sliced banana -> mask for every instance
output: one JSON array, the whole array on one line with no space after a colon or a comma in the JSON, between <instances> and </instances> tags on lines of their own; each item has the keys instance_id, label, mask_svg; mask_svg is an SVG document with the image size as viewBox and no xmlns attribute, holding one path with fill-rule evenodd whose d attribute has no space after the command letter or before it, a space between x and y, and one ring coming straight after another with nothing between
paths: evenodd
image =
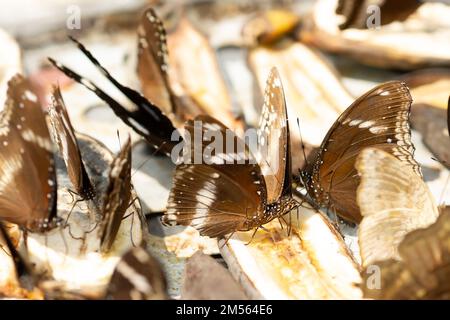
<instances>
[{"instance_id":1,"label":"sliced banana","mask_svg":"<svg viewBox=\"0 0 450 320\"><path fill-rule=\"evenodd\" d=\"M6 99L7 83L11 78L11 77L17 73L21 73L23 68L22 63L22 54L19 46L15 40L7 33L0 28L0 48L3 48L0 51L0 110L2 110Z\"/></svg>"},{"instance_id":2,"label":"sliced banana","mask_svg":"<svg viewBox=\"0 0 450 320\"><path fill-rule=\"evenodd\" d=\"M225 240L220 240L221 253L234 277L241 283L247 296L252 299L360 299L363 295L358 286L361 280L358 267L340 235L325 217L311 208L301 208L297 221L296 212L291 212L292 226L291 236L287 235L286 227L282 229L280 223L275 220L263 226L265 230L259 229L252 240L253 231L242 233L236 233L225 245ZM285 220L290 218L285 215Z\"/></svg>"},{"instance_id":3,"label":"sliced banana","mask_svg":"<svg viewBox=\"0 0 450 320\"><path fill-rule=\"evenodd\" d=\"M450 47L450 25L447 18L450 13L450 5L442 3L425 1L411 14L403 22L395 21L381 26L377 25L371 26L376 14L376 10L370 10L373 19L368 19L366 23L371 25L369 29L348 28L340 31L339 26L344 17L335 13L339 0L320 0L316 2L309 26L305 26L301 32L301 37L303 41L329 51L348 55L368 65L387 68L412 69L426 66L449 65L450 61L448 54ZM378 14L383 15L382 9Z\"/></svg>"}]
</instances>

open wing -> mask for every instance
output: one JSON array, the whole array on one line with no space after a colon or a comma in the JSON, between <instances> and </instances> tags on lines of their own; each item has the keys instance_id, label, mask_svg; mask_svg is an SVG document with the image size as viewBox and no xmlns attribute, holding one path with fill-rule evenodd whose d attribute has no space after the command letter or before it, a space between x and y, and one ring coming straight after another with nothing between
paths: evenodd
<instances>
[{"instance_id":1,"label":"open wing","mask_svg":"<svg viewBox=\"0 0 450 320\"><path fill-rule=\"evenodd\" d=\"M356 190L359 183L359 177L354 166L356 158L365 147L375 147L383 150L391 154L411 168L417 175L421 176L419 166L413 157L414 149L411 140L409 121L411 98L408 88L402 83L397 81L393 81L379 85L356 100L335 122L324 139L316 159L309 169L309 182L307 186L308 192L318 204L326 206L333 210L343 218L353 222L360 222L361 216L356 201Z\"/></svg>"}]
</instances>

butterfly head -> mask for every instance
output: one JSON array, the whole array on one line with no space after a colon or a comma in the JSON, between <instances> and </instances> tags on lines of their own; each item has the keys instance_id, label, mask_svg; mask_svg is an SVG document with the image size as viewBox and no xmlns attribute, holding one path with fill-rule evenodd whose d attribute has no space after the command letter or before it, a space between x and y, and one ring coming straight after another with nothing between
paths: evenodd
<instances>
[{"instance_id":1,"label":"butterfly head","mask_svg":"<svg viewBox=\"0 0 450 320\"><path fill-rule=\"evenodd\" d=\"M282 216L297 208L300 204L295 200L291 197L286 197L282 198L278 201L274 203L265 205L264 223L266 223L274 219Z\"/></svg>"}]
</instances>

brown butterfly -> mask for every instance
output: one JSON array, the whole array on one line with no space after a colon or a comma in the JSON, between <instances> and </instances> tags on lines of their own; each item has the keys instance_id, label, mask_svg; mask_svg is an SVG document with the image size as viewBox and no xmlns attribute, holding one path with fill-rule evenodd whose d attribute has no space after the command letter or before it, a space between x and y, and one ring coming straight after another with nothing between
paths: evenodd
<instances>
[{"instance_id":1,"label":"brown butterfly","mask_svg":"<svg viewBox=\"0 0 450 320\"><path fill-rule=\"evenodd\" d=\"M362 220L359 208L356 202L356 190L360 181L355 165L356 158L365 147L375 147L386 151L402 161L408 166L419 176L421 175L419 166L413 157L414 149L411 139L409 120L410 109L412 100L408 89L402 82L392 81L377 86L359 98L342 113L328 132L321 145L314 161L308 165L306 169L300 172L300 180L305 187L309 196L317 206L322 206L330 209L346 220L358 223Z\"/></svg>"},{"instance_id":2,"label":"brown butterfly","mask_svg":"<svg viewBox=\"0 0 450 320\"><path fill-rule=\"evenodd\" d=\"M123 218L126 211L130 205L131 195L131 141L129 138L117 156L113 159L109 174L109 182L103 200L102 212L103 218L100 227L100 232L101 250L105 252L109 251L114 242Z\"/></svg>"},{"instance_id":3,"label":"brown butterfly","mask_svg":"<svg viewBox=\"0 0 450 320\"><path fill-rule=\"evenodd\" d=\"M141 82L144 96L155 104L167 115L172 115L172 119L177 123L181 123L185 120L187 115L197 115L203 113L201 107L188 97L184 96L180 97L174 93L169 77L167 34L162 22L153 9L149 8L143 13L138 31L138 64L137 69L139 78Z\"/></svg>"},{"instance_id":4,"label":"brown butterfly","mask_svg":"<svg viewBox=\"0 0 450 320\"><path fill-rule=\"evenodd\" d=\"M277 71L273 68L268 80L259 134L260 145L267 146L267 153L262 153L258 164L247 145L220 122L208 116L199 116L187 122L184 129L194 138L196 131L202 133L200 153L204 155L204 163L183 164L177 165L166 213L162 220L167 224L190 225L199 230L202 235L213 237L220 237L238 231L246 231L259 227L275 218L279 218L300 205L292 199L291 190L289 133L285 101L281 81ZM195 143L190 145L191 151L195 158L198 153ZM234 141L234 149L230 150L226 148L227 141ZM213 136L217 148L212 151L210 143Z\"/></svg>"},{"instance_id":5,"label":"brown butterfly","mask_svg":"<svg viewBox=\"0 0 450 320\"><path fill-rule=\"evenodd\" d=\"M362 289L365 297L377 299L397 299L401 300L410 299L450 299L450 210L441 213L436 222L426 228L416 230L406 235L398 247L399 259L390 259L375 262L362 272L363 280ZM374 266L378 268L376 275L373 271ZM380 279L373 278L378 275Z\"/></svg>"},{"instance_id":6,"label":"brown butterfly","mask_svg":"<svg viewBox=\"0 0 450 320\"><path fill-rule=\"evenodd\" d=\"M7 98L5 108L0 115L0 159L0 218L6 221L17 224L24 228L34 231L43 232L55 226L56 222L56 179L53 155L53 145L47 127L44 113L39 104L36 95L31 91L29 82L22 75L16 75L8 83Z\"/></svg>"},{"instance_id":7,"label":"brown butterfly","mask_svg":"<svg viewBox=\"0 0 450 320\"><path fill-rule=\"evenodd\" d=\"M84 200L93 199L95 195L95 191L92 185L83 162L76 137L63 99L59 87L53 87L52 102L49 108L49 114L51 123L50 127L54 142L58 145L60 153L66 165L68 174L76 193Z\"/></svg>"},{"instance_id":8,"label":"brown butterfly","mask_svg":"<svg viewBox=\"0 0 450 320\"><path fill-rule=\"evenodd\" d=\"M143 137L156 149L169 156L173 147L178 141L172 141L171 137L176 130L171 121L161 110L160 108L148 100L138 92L121 84L115 79L111 75L87 49L79 42L73 38L69 38L76 43L81 51L100 71L111 83L131 101L135 105L132 109L125 107L93 83L70 69L50 58L50 62L69 77L78 82L93 92L101 99L109 105L117 116L121 118L126 124Z\"/></svg>"},{"instance_id":9,"label":"brown butterfly","mask_svg":"<svg viewBox=\"0 0 450 320\"><path fill-rule=\"evenodd\" d=\"M392 258L399 259L398 246L407 233L420 228L424 228L435 222L439 215L439 211L431 193L421 177L416 174L409 165L399 160L395 156L376 148L365 148L358 157L355 166L362 179L357 190L357 200L363 218L358 229L358 237L361 258L363 266L367 266L375 262Z\"/></svg>"},{"instance_id":10,"label":"brown butterfly","mask_svg":"<svg viewBox=\"0 0 450 320\"><path fill-rule=\"evenodd\" d=\"M168 298L165 276L158 263L143 247L139 246L133 248L126 252L117 265L111 278L107 292L106 298L116 300L160 300Z\"/></svg>"}]
</instances>

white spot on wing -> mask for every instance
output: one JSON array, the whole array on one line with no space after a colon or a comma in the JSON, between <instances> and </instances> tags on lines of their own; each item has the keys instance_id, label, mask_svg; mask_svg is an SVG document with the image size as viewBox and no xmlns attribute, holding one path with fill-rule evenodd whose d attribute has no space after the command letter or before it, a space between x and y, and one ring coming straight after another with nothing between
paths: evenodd
<instances>
[{"instance_id":1,"label":"white spot on wing","mask_svg":"<svg viewBox=\"0 0 450 320\"><path fill-rule=\"evenodd\" d=\"M26 99L27 99L33 102L37 102L38 101L36 95L30 91L26 89L25 94Z\"/></svg>"}]
</instances>

